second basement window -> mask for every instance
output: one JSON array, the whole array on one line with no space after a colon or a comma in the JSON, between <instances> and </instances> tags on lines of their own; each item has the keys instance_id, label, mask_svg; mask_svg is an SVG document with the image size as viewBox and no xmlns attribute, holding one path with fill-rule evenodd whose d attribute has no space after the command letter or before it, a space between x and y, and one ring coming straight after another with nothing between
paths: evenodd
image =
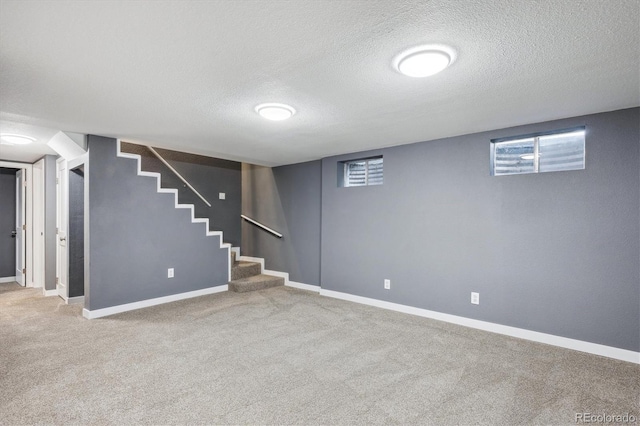
<instances>
[{"instance_id":1,"label":"second basement window","mask_svg":"<svg viewBox=\"0 0 640 426\"><path fill-rule=\"evenodd\" d=\"M344 171L343 186L345 187L362 186L379 185L383 184L383 157L376 157L374 158L370 158L343 162Z\"/></svg>"},{"instance_id":2,"label":"second basement window","mask_svg":"<svg viewBox=\"0 0 640 426\"><path fill-rule=\"evenodd\" d=\"M585 168L585 128L577 128L568 130L536 134L512 138L508 138L491 141L491 174L495 176L502 175L533 173L572 170L580 170Z\"/></svg>"}]
</instances>

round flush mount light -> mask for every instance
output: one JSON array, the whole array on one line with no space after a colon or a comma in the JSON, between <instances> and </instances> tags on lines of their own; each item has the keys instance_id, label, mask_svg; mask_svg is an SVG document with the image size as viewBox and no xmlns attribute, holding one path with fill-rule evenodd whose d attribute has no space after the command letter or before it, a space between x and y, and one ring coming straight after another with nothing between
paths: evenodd
<instances>
[{"instance_id":1,"label":"round flush mount light","mask_svg":"<svg viewBox=\"0 0 640 426\"><path fill-rule=\"evenodd\" d=\"M400 73L410 77L426 77L434 75L442 71L453 63L455 59L455 52L450 47L439 45L428 45L413 48L403 52L395 58L394 63L395 67Z\"/></svg>"},{"instance_id":2,"label":"round flush mount light","mask_svg":"<svg viewBox=\"0 0 640 426\"><path fill-rule=\"evenodd\" d=\"M280 121L288 119L292 117L296 112L294 108L288 105L279 103L264 103L255 107L255 111L261 116L266 119L274 121Z\"/></svg>"},{"instance_id":3,"label":"round flush mount light","mask_svg":"<svg viewBox=\"0 0 640 426\"><path fill-rule=\"evenodd\" d=\"M0 134L0 139L2 144L13 145L27 145L37 140L31 137L22 135L14 134L8 134L2 133L4 134Z\"/></svg>"}]
</instances>

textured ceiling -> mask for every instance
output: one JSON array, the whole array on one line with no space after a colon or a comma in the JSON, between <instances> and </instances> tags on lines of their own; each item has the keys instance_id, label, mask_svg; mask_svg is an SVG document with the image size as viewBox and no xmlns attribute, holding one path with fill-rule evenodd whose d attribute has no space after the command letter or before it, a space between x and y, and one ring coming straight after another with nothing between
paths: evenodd
<instances>
[{"instance_id":1,"label":"textured ceiling","mask_svg":"<svg viewBox=\"0 0 640 426\"><path fill-rule=\"evenodd\" d=\"M639 0L450 1L371 0L215 1L1 1L0 6L0 123L21 123L59 130L104 135L171 149L267 165L280 165L373 148L391 146L564 117L631 107L640 105L640 4ZM444 43L458 51L455 63L439 75L416 80L396 73L390 63L401 50L423 43ZM291 104L299 113L285 122L268 122L253 111L254 106L267 101Z\"/></svg>"},{"instance_id":2,"label":"textured ceiling","mask_svg":"<svg viewBox=\"0 0 640 426\"><path fill-rule=\"evenodd\" d=\"M47 142L58 132L58 130L36 126L18 122L9 122L0 120L0 133L27 135L37 140L33 143L28 145L10 145L4 144L0 140L0 160L5 160L28 163L34 163L44 155L50 154L56 156L56 152L47 146Z\"/></svg>"}]
</instances>

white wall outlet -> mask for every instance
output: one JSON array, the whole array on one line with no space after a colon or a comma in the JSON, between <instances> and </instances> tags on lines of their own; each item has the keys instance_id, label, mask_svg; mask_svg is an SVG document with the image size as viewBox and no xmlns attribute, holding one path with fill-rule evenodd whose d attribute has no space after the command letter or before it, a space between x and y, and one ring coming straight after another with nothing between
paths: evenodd
<instances>
[{"instance_id":1,"label":"white wall outlet","mask_svg":"<svg viewBox=\"0 0 640 426\"><path fill-rule=\"evenodd\" d=\"M174 268L169 268L168 271L168 278L173 278L174 276Z\"/></svg>"},{"instance_id":2,"label":"white wall outlet","mask_svg":"<svg viewBox=\"0 0 640 426\"><path fill-rule=\"evenodd\" d=\"M225 200L226 198L226 194L222 192L220 192L219 195L219 199L221 200Z\"/></svg>"},{"instance_id":3,"label":"white wall outlet","mask_svg":"<svg viewBox=\"0 0 640 426\"><path fill-rule=\"evenodd\" d=\"M391 286L391 283L389 279L385 279L384 282L384 289L385 289L389 290Z\"/></svg>"},{"instance_id":4,"label":"white wall outlet","mask_svg":"<svg viewBox=\"0 0 640 426\"><path fill-rule=\"evenodd\" d=\"M474 304L479 305L479 293L475 292L471 292L471 303Z\"/></svg>"}]
</instances>

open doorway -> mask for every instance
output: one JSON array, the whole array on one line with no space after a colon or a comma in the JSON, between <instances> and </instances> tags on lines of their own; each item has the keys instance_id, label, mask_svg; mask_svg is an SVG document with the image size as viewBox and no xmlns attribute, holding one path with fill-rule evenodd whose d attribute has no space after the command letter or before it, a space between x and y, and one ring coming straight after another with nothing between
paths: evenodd
<instances>
[{"instance_id":1,"label":"open doorway","mask_svg":"<svg viewBox=\"0 0 640 426\"><path fill-rule=\"evenodd\" d=\"M50 255L52 266L55 262L53 246L50 250L46 250L45 243L48 231L45 230L45 218L48 207L45 206L45 162L43 159L32 164L0 160L0 187L10 186L10 194L6 191L0 190L0 263L9 265L10 271L3 271L0 265L0 283L17 281L26 287L42 287L44 295L49 296L55 295L45 290L45 257ZM53 233L56 224L52 222L48 229ZM55 186L55 176L52 175L50 184ZM55 208L55 199L51 199L51 209ZM53 285L53 269L50 276ZM51 173L56 168L51 167Z\"/></svg>"},{"instance_id":2,"label":"open doorway","mask_svg":"<svg viewBox=\"0 0 640 426\"><path fill-rule=\"evenodd\" d=\"M11 161L0 161L0 169L8 170L9 175L4 177L10 179L15 193L15 200L9 202L7 209L12 209L13 213L8 214L13 222L9 229L0 228L0 245L4 242L6 247L12 247L14 255L9 255L13 263L12 270L8 276L0 276L0 282L11 282L16 281L26 287L35 287L33 269L33 189L34 185L33 178L33 169L31 164L20 163ZM4 207L8 203L1 202Z\"/></svg>"},{"instance_id":3,"label":"open doorway","mask_svg":"<svg viewBox=\"0 0 640 426\"><path fill-rule=\"evenodd\" d=\"M18 265L16 254L19 250L17 241L18 235L18 230L16 225L19 221L18 214L18 209L19 203L17 195L17 172L21 169L0 167L0 283L17 281L16 272Z\"/></svg>"},{"instance_id":4,"label":"open doorway","mask_svg":"<svg viewBox=\"0 0 640 426\"><path fill-rule=\"evenodd\" d=\"M84 164L70 170L68 176L68 224L67 241L69 269L68 272L68 296L67 303L82 303L84 300L84 228L85 224L84 207L84 194L85 190L84 173Z\"/></svg>"}]
</instances>

